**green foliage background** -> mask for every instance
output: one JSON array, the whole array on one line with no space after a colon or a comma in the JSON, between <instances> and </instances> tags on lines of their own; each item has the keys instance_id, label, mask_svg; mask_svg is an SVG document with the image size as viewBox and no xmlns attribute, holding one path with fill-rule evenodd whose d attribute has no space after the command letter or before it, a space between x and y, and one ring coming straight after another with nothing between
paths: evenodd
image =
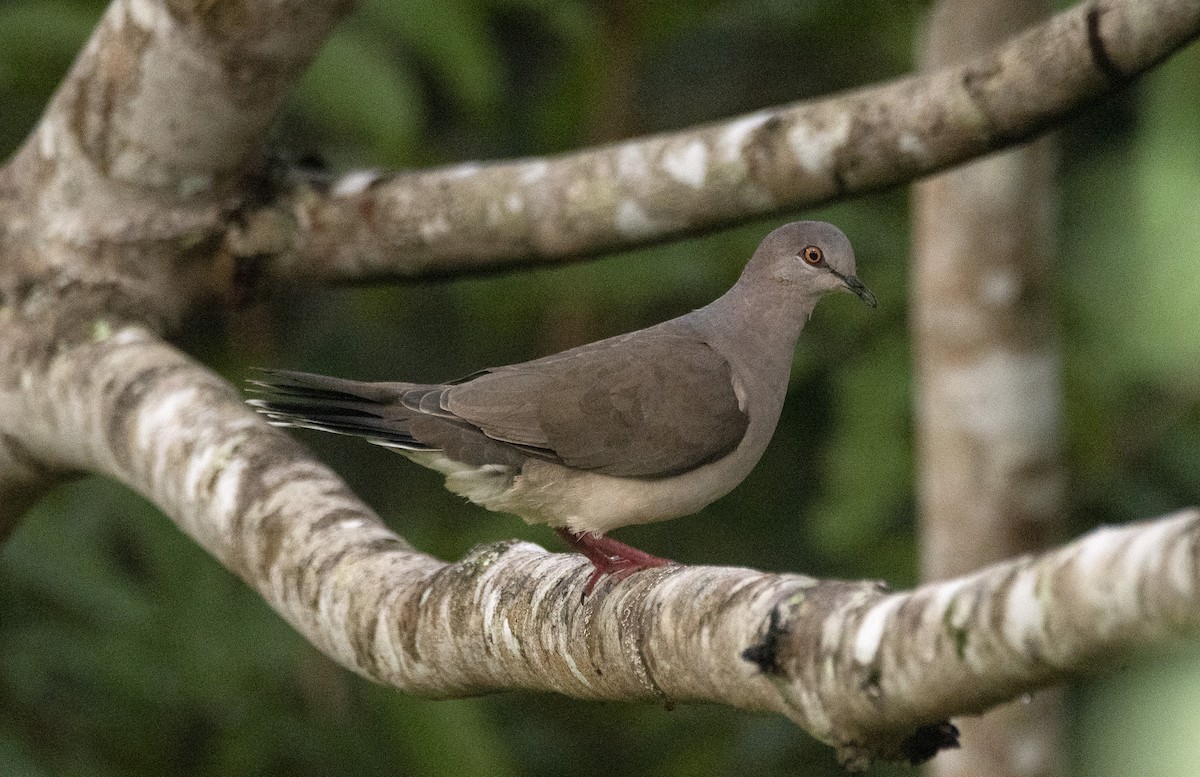
<instances>
[{"instance_id":1,"label":"green foliage background","mask_svg":"<svg viewBox=\"0 0 1200 777\"><path fill-rule=\"evenodd\" d=\"M439 702L410 698L369 684L328 662L147 503L110 482L90 479L59 490L32 513L0 554L0 775L271 775L836 774L831 753L781 720L699 705L678 708L588 703L529 693ZM335 171L362 166L403 167L547 153L667 129L893 77L907 71L925 8L920 3L744 0L645 3L523 0L367 0L327 45L280 121L274 144L290 158L321 156ZM1061 133L1060 242L1057 261L1072 486L1068 533L1200 503L1200 263L1200 50L1193 48L1119 96L1075 119ZM911 386L906 318L907 196L902 189L803 214L838 222L857 244L861 273L882 301L874 313L843 296L823 303L802 338L781 429L759 468L735 493L688 520L624 530L621 538L678 560L882 579L901 587L914 582ZM443 379L652 323L701 305L725 289L771 221L711 236L583 264L477 279L348 290L300 289L227 318L191 322L187 346L234 381L252 365L283 366L364 378ZM1200 767L1196 697L1200 659L1177 655L1072 690L1072 756L1082 775L1195 774ZM479 543L518 535L557 549L550 532L464 505L441 489L438 477L373 446L306 433L304 440L415 545L448 559ZM0 2L0 153L19 145L103 9L93 0ZM879 766L871 775L908 774L908 768Z\"/></svg>"}]
</instances>

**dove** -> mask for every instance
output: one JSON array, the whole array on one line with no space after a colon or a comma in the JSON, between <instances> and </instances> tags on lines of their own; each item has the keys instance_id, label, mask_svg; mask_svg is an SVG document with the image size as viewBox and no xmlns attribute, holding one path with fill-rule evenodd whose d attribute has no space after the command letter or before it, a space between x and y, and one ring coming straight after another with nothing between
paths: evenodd
<instances>
[{"instance_id":1,"label":"dove","mask_svg":"<svg viewBox=\"0 0 1200 777\"><path fill-rule=\"evenodd\" d=\"M618 581L635 572L673 563L606 536L615 528L679 518L697 512L739 485L763 455L782 412L797 338L823 294L846 290L874 308L877 300L856 275L856 259L848 238L836 227L825 222L796 221L773 230L762 241L732 288L710 304L659 324L522 363L485 369L448 383L364 382L286 370L264 370L261 380L250 381L263 396L248 401L273 424L352 435L397 452L444 475L446 488L478 505L550 527L593 564L584 596L607 574Z\"/></svg>"}]
</instances>

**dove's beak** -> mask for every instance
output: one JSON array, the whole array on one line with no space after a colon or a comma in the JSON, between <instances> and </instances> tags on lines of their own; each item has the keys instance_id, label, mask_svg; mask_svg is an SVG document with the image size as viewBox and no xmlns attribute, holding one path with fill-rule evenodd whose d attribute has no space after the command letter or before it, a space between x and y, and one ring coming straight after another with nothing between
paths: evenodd
<instances>
[{"instance_id":1,"label":"dove's beak","mask_svg":"<svg viewBox=\"0 0 1200 777\"><path fill-rule=\"evenodd\" d=\"M877 301L874 295L857 276L851 275L848 276L836 273L845 285L846 289L858 297L872 308L876 307Z\"/></svg>"}]
</instances>

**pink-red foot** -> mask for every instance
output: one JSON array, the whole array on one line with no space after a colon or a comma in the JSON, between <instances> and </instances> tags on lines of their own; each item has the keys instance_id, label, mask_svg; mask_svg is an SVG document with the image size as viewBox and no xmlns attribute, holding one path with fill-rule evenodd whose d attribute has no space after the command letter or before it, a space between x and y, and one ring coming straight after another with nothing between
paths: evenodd
<instances>
[{"instance_id":1,"label":"pink-red foot","mask_svg":"<svg viewBox=\"0 0 1200 777\"><path fill-rule=\"evenodd\" d=\"M637 571L670 565L676 562L652 555L611 538L586 532L574 533L563 527L555 530L571 548L579 552L592 562L594 569L584 589L583 596L590 594L598 581L605 575L612 575L616 581L622 580Z\"/></svg>"}]
</instances>

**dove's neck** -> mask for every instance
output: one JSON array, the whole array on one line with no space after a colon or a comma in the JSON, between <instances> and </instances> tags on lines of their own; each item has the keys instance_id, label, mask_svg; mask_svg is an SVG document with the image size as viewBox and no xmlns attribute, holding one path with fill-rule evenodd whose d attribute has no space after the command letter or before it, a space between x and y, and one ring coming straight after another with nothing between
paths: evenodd
<instances>
[{"instance_id":1,"label":"dove's neck","mask_svg":"<svg viewBox=\"0 0 1200 777\"><path fill-rule=\"evenodd\" d=\"M751 285L740 281L723 296L695 312L695 323L702 329L705 339L730 362L736 378L747 392L755 396L754 405L760 409L765 434L770 435L781 410L790 374L796 341L817 300L816 296L799 295L793 285L771 281Z\"/></svg>"},{"instance_id":2,"label":"dove's neck","mask_svg":"<svg viewBox=\"0 0 1200 777\"><path fill-rule=\"evenodd\" d=\"M750 284L743 278L721 297L695 312L703 323L710 337L722 341L730 353L745 352L758 358L790 365L795 344L817 301L817 297L798 294L796 287L788 283L768 280Z\"/></svg>"}]
</instances>

